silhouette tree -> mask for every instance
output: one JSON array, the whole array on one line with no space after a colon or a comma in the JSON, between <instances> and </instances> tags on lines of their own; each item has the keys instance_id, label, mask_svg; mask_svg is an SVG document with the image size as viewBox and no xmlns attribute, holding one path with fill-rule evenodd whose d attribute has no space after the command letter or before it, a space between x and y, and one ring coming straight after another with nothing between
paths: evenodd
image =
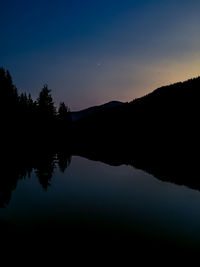
<instances>
[{"instance_id":1,"label":"silhouette tree","mask_svg":"<svg viewBox=\"0 0 200 267\"><path fill-rule=\"evenodd\" d=\"M59 142L61 141L60 145L61 144L62 146L62 140L68 136L71 128L72 121L71 117L71 113L69 109L65 104L64 102L61 102L59 107L57 116L58 120L59 138L60 139Z\"/></svg>"},{"instance_id":2,"label":"silhouette tree","mask_svg":"<svg viewBox=\"0 0 200 267\"><path fill-rule=\"evenodd\" d=\"M65 127L70 125L72 122L71 114L70 109L66 106L64 102L61 102L58 110L58 118L61 124L61 125Z\"/></svg>"},{"instance_id":3,"label":"silhouette tree","mask_svg":"<svg viewBox=\"0 0 200 267\"><path fill-rule=\"evenodd\" d=\"M37 100L38 109L40 113L40 115L45 116L47 118L51 118L55 116L56 114L56 109L54 105L53 99L50 93L51 93L51 90L49 89L47 84L45 84L41 91Z\"/></svg>"},{"instance_id":4,"label":"silhouette tree","mask_svg":"<svg viewBox=\"0 0 200 267\"><path fill-rule=\"evenodd\" d=\"M53 99L51 95L51 91L46 84L44 86L39 94L39 96L36 102L36 134L38 141L38 146L45 145L50 146L48 145L52 145L53 139L55 135L56 131L56 109L54 105Z\"/></svg>"},{"instance_id":5,"label":"silhouette tree","mask_svg":"<svg viewBox=\"0 0 200 267\"><path fill-rule=\"evenodd\" d=\"M7 116L12 115L16 114L15 113L14 111L16 110L18 102L18 93L16 88L13 84L13 82L10 74L9 71L6 71L2 68L0 68L0 84L1 102L1 108L4 113L4 117L6 113Z\"/></svg>"},{"instance_id":6,"label":"silhouette tree","mask_svg":"<svg viewBox=\"0 0 200 267\"><path fill-rule=\"evenodd\" d=\"M70 117L70 111L68 107L66 106L64 102L61 102L59 107L58 112L59 119L64 121L69 119Z\"/></svg>"}]
</instances>

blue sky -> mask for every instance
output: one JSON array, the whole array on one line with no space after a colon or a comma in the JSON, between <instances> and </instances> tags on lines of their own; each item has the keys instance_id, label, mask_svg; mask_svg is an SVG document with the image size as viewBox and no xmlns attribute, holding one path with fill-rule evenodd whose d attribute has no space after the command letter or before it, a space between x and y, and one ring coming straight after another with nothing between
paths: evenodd
<instances>
[{"instance_id":1,"label":"blue sky","mask_svg":"<svg viewBox=\"0 0 200 267\"><path fill-rule=\"evenodd\" d=\"M177 0L171 1L142 0L138 1L120 0L104 0L42 1L13 1L9 0L5 1L0 0L0 21L1 25L0 60L0 65L10 70L15 84L22 91L30 92L35 98L45 82L49 84L57 104L61 101L65 101L73 111L90 106L100 104L112 100L128 101L145 94L160 86L200 75L200 1L181 1Z\"/></svg>"}]
</instances>

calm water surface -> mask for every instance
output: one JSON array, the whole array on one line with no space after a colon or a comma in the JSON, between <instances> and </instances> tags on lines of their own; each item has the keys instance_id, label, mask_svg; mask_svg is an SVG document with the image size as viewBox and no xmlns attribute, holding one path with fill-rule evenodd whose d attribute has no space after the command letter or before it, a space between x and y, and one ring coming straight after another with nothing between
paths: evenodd
<instances>
[{"instance_id":1,"label":"calm water surface","mask_svg":"<svg viewBox=\"0 0 200 267\"><path fill-rule=\"evenodd\" d=\"M115 167L76 156L74 156L70 165L63 174L58 168L55 169L50 185L46 192L41 186L35 173L33 171L30 177L18 181L17 188L13 190L11 199L8 205L4 208L0 208L0 220L10 225L24 229L31 229L35 227L49 225L62 227L75 223L78 228L82 225L87 225L88 228L93 227L97 230L108 228L117 228L130 233L139 233L145 236L153 236L179 243L185 243L194 246L199 246L200 242L200 192L188 188L184 186L180 186L158 180L154 177L144 172L125 165Z\"/></svg>"}]
</instances>

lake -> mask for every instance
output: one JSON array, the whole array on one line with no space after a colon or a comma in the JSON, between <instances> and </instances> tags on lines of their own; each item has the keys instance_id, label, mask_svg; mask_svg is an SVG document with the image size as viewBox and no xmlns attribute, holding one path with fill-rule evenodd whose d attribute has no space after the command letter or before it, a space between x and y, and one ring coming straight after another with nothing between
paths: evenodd
<instances>
[{"instance_id":1,"label":"lake","mask_svg":"<svg viewBox=\"0 0 200 267\"><path fill-rule=\"evenodd\" d=\"M200 248L200 192L186 187L167 182L163 182L157 179L153 176L145 172L126 165L116 166L111 166L101 162L89 160L78 156L73 156L64 172L55 164L52 176L49 180L47 188L42 187L39 181L37 172L32 171L30 175L18 180L16 187L12 189L10 200L0 210L0 221L5 225L8 232L14 229L18 232L24 231L29 232L48 229L48 236L59 229L63 235L63 228L68 237L78 232L77 236L85 238L92 237L96 240L108 238L108 240L133 240L152 240L166 244L196 248Z\"/></svg>"}]
</instances>

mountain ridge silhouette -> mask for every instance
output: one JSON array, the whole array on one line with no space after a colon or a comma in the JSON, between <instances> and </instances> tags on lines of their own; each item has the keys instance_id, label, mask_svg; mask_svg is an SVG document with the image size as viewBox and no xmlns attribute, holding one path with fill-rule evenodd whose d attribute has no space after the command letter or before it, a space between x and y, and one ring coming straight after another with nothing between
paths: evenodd
<instances>
[{"instance_id":1,"label":"mountain ridge silhouette","mask_svg":"<svg viewBox=\"0 0 200 267\"><path fill-rule=\"evenodd\" d=\"M158 88L152 92L140 98L136 98L130 102L124 103L124 105L116 106L108 110L104 110L89 114L86 118L82 118L81 121L75 122L76 127L80 130L84 123L84 131L86 126L88 127L92 124L93 128L100 130L103 125L109 126L108 122L114 126L118 125L122 127L131 122L135 124L135 127L128 127L128 130L136 129L136 126L140 126L144 131L144 122L149 126L153 126L156 130L169 127L174 127L174 133L178 132L178 134L186 122L189 124L184 126L191 126L194 121L198 116L198 101L200 86L200 77L189 80ZM107 128L111 130L111 126Z\"/></svg>"},{"instance_id":2,"label":"mountain ridge silhouette","mask_svg":"<svg viewBox=\"0 0 200 267\"><path fill-rule=\"evenodd\" d=\"M111 101L104 103L104 104L93 106L83 109L79 111L72 111L71 114L72 118L72 122L76 121L83 118L84 117L89 115L93 113L98 111L102 111L109 108L113 108L114 107L123 105L125 103L118 101Z\"/></svg>"}]
</instances>

